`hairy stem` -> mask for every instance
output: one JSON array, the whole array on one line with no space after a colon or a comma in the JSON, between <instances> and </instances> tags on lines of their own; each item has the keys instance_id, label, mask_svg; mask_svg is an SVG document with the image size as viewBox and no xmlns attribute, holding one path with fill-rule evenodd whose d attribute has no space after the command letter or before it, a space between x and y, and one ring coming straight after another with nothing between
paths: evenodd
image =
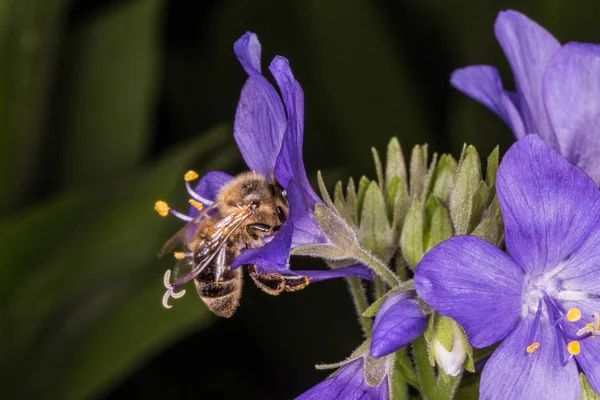
<instances>
[{"instance_id":1,"label":"hairy stem","mask_svg":"<svg viewBox=\"0 0 600 400\"><path fill-rule=\"evenodd\" d=\"M348 277L347 280L350 291L355 307L358 319L361 325L365 337L370 337L372 330L372 322L370 318L362 316L364 312L368 306L368 302L364 288L360 279L353 277Z\"/></svg>"},{"instance_id":2,"label":"hairy stem","mask_svg":"<svg viewBox=\"0 0 600 400\"><path fill-rule=\"evenodd\" d=\"M374 271L382 278L393 288L402 283L399 277L392 273L390 269L380 260L374 256L369 252L361 248L357 248L352 255L355 260L360 262L366 265Z\"/></svg>"},{"instance_id":3,"label":"hairy stem","mask_svg":"<svg viewBox=\"0 0 600 400\"><path fill-rule=\"evenodd\" d=\"M424 400L433 400L436 387L436 377L432 366L430 365L427 351L427 347L424 336L421 336L413 342L413 348L416 371L418 376L421 395Z\"/></svg>"}]
</instances>

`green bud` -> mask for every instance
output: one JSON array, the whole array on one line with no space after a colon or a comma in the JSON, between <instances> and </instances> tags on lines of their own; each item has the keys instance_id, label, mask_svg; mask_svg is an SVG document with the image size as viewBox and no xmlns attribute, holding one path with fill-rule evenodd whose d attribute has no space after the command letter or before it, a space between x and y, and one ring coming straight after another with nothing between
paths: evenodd
<instances>
[{"instance_id":1,"label":"green bud","mask_svg":"<svg viewBox=\"0 0 600 400\"><path fill-rule=\"evenodd\" d=\"M423 191L425 178L427 174L427 164L428 156L427 152L428 146L425 144L421 146L417 145L412 150L410 162L410 193L411 197L420 197Z\"/></svg>"},{"instance_id":2,"label":"green bud","mask_svg":"<svg viewBox=\"0 0 600 400\"><path fill-rule=\"evenodd\" d=\"M352 220L357 227L358 224L358 204L356 191L356 187L353 179L350 178L346 187L346 206L349 214Z\"/></svg>"},{"instance_id":3,"label":"green bud","mask_svg":"<svg viewBox=\"0 0 600 400\"><path fill-rule=\"evenodd\" d=\"M432 194L440 199L444 203L448 204L454 185L454 180L457 168L457 163L451 155L447 154L443 154L440 158L435 169L433 180Z\"/></svg>"},{"instance_id":4,"label":"green bud","mask_svg":"<svg viewBox=\"0 0 600 400\"><path fill-rule=\"evenodd\" d=\"M359 232L359 243L372 253L387 264L396 250L394 243L394 236L388 221L385 201L380 188L373 180L368 186L364 196Z\"/></svg>"},{"instance_id":5,"label":"green bud","mask_svg":"<svg viewBox=\"0 0 600 400\"><path fill-rule=\"evenodd\" d=\"M430 193L432 188L433 180L435 169L437 162L437 153L434 153L431 160L430 165L424 178L423 179L423 185L422 190L420 196L422 201L425 202Z\"/></svg>"},{"instance_id":6,"label":"green bud","mask_svg":"<svg viewBox=\"0 0 600 400\"><path fill-rule=\"evenodd\" d=\"M409 197L406 183L402 181L398 176L394 176L387 187L386 200L389 219L392 221L392 230L395 232L398 226L402 226L409 206Z\"/></svg>"},{"instance_id":7,"label":"green bud","mask_svg":"<svg viewBox=\"0 0 600 400\"><path fill-rule=\"evenodd\" d=\"M372 147L371 149L373 158L374 160L374 164L376 172L377 180L380 187L382 190L384 187L384 183L383 168L380 156L376 148Z\"/></svg>"},{"instance_id":8,"label":"green bud","mask_svg":"<svg viewBox=\"0 0 600 400\"><path fill-rule=\"evenodd\" d=\"M430 196L427 202L425 211L426 213L426 219L423 243L424 243L425 252L429 251L432 248L443 241L452 237L453 229L451 220L448 211L445 206L441 203L439 199L434 196Z\"/></svg>"},{"instance_id":9,"label":"green bud","mask_svg":"<svg viewBox=\"0 0 600 400\"><path fill-rule=\"evenodd\" d=\"M429 338L428 342L429 346L430 358L434 359L437 366L449 377L456 377L462 373L465 363L472 365L472 349L463 330L456 322L449 318L436 314L430 321L429 331L426 333Z\"/></svg>"},{"instance_id":10,"label":"green bud","mask_svg":"<svg viewBox=\"0 0 600 400\"><path fill-rule=\"evenodd\" d=\"M482 190L480 184L482 181L480 160L477 152L473 146L468 146L464 151L457 169L456 177L450 199L450 214L456 235L462 235L468 233L473 211L473 199L477 192Z\"/></svg>"},{"instance_id":11,"label":"green bud","mask_svg":"<svg viewBox=\"0 0 600 400\"><path fill-rule=\"evenodd\" d=\"M356 210L348 205L344 196L342 182L338 181L334 189L334 193L333 202L338 212L343 219L352 226L356 227L355 217L356 213Z\"/></svg>"},{"instance_id":12,"label":"green bud","mask_svg":"<svg viewBox=\"0 0 600 400\"><path fill-rule=\"evenodd\" d=\"M486 173L486 182L489 188L495 188L497 169L498 171L499 157L499 148L497 145L487 158Z\"/></svg>"},{"instance_id":13,"label":"green bud","mask_svg":"<svg viewBox=\"0 0 600 400\"><path fill-rule=\"evenodd\" d=\"M364 176L362 176L359 182L358 188L357 201L357 210L358 222L360 222L361 216L361 211L363 207L363 203L365 194L370 182L369 179Z\"/></svg>"},{"instance_id":14,"label":"green bud","mask_svg":"<svg viewBox=\"0 0 600 400\"><path fill-rule=\"evenodd\" d=\"M413 198L413 200L406 217L400 238L400 248L405 259L413 270L423 257L423 241L424 215L422 203L419 198Z\"/></svg>"},{"instance_id":15,"label":"green bud","mask_svg":"<svg viewBox=\"0 0 600 400\"><path fill-rule=\"evenodd\" d=\"M583 373L580 373L579 378L580 378L581 390L581 394L580 399L583 400L600 400L600 395L594 391L594 390L589 383L589 382Z\"/></svg>"},{"instance_id":16,"label":"green bud","mask_svg":"<svg viewBox=\"0 0 600 400\"><path fill-rule=\"evenodd\" d=\"M406 166L404 157L399 140L395 137L390 140L388 144L386 162L385 179L386 187L388 189L394 177L397 177L406 184L407 180Z\"/></svg>"}]
</instances>

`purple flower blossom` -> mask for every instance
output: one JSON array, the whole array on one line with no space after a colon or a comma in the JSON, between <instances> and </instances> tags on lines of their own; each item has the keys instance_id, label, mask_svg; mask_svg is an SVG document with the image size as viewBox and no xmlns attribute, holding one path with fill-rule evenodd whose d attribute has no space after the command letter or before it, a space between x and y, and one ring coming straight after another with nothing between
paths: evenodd
<instances>
[{"instance_id":1,"label":"purple flower blossom","mask_svg":"<svg viewBox=\"0 0 600 400\"><path fill-rule=\"evenodd\" d=\"M249 76L241 92L234 123L234 137L249 169L269 180L273 180L282 187L289 205L289 211L285 221L274 235L268 238L264 246L245 250L231 265L232 269L248 264L256 264L258 272L272 272L309 277L312 282L326 279L349 276L355 276L365 279L372 279L372 274L366 266L356 265L331 270L315 271L290 271L289 266L290 249L294 247L312 243L322 243L327 241L316 222L314 211L316 204L322 203L310 185L304 167L302 156L303 126L303 91L294 76L287 60L279 55L274 58L269 68L279 88L281 96L261 73L261 47L256 34L248 32L234 43L234 51L243 68ZM162 215L170 213L186 221L192 221L202 207L211 205L217 198L218 192L235 177L220 171L212 171L203 176L193 189L190 183L199 176L191 170L185 177L187 190L192 199L188 214L178 213L163 202L157 202L155 208ZM165 285L168 290L164 298L181 296L183 292L174 292L178 287L194 278L194 269L174 282L170 283L170 270L165 277ZM185 234L194 235L196 226L192 226Z\"/></svg>"},{"instance_id":2,"label":"purple flower blossom","mask_svg":"<svg viewBox=\"0 0 600 400\"><path fill-rule=\"evenodd\" d=\"M600 391L600 341L587 339L599 335L600 281L600 192L588 176L549 147L536 135L528 135L510 148L499 167L497 179L497 192L505 224L505 240L508 254L475 236L456 236L442 243L426 254L416 270L415 285L418 294L431 306L443 315L453 318L463 326L472 345L478 348L486 347L503 340L484 367L481 380L480 397L487 399L530 399L550 396L559 399L578 399L580 390L578 368L585 373L593 388Z\"/></svg>"},{"instance_id":3,"label":"purple flower blossom","mask_svg":"<svg viewBox=\"0 0 600 400\"><path fill-rule=\"evenodd\" d=\"M597 127L600 122L600 45L572 42L562 46L549 32L522 14L514 11L500 12L495 24L495 33L513 71L516 93L504 89L497 69L486 65L471 66L455 71L451 78L451 85L491 109L509 125L517 139L532 133L540 135L545 142L570 161L586 171L596 182L600 183L600 139L597 134Z\"/></svg>"},{"instance_id":4,"label":"purple flower blossom","mask_svg":"<svg viewBox=\"0 0 600 400\"><path fill-rule=\"evenodd\" d=\"M352 358L344 363L342 367L333 375L313 387L296 398L296 400L320 400L324 399L333 400L344 400L348 399L359 400L389 400L390 388L390 383L387 373L380 376L375 385L371 386L367 381L365 377L366 373L366 358L369 355L362 355L356 358ZM389 366L382 366L389 370Z\"/></svg>"},{"instance_id":5,"label":"purple flower blossom","mask_svg":"<svg viewBox=\"0 0 600 400\"><path fill-rule=\"evenodd\" d=\"M418 305L413 292L401 292L390 296L384 302L376 315L373 328L371 348L370 352L373 357L377 358L391 354L405 346L420 336L424 332L427 327L427 317L420 309Z\"/></svg>"}]
</instances>

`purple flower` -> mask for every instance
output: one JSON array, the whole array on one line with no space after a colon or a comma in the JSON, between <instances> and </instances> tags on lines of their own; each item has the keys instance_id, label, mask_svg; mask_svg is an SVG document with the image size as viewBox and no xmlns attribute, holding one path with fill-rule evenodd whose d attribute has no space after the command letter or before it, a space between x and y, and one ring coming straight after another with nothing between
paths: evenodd
<instances>
[{"instance_id":1,"label":"purple flower","mask_svg":"<svg viewBox=\"0 0 600 400\"><path fill-rule=\"evenodd\" d=\"M373 357L377 358L388 355L397 351L420 336L424 332L427 327L427 317L420 309L418 305L413 292L400 292L389 297L384 301L375 318L372 335L372 340L370 352Z\"/></svg>"},{"instance_id":2,"label":"purple flower","mask_svg":"<svg viewBox=\"0 0 600 400\"><path fill-rule=\"evenodd\" d=\"M241 93L234 122L234 137L249 169L269 180L273 180L282 187L289 205L289 212L284 222L276 233L267 239L264 246L245 250L231 265L232 269L248 264L256 264L258 272L273 272L306 276L312 281L348 276L355 276L370 280L373 276L368 268L358 265L323 271L290 271L289 266L290 248L306 244L327 242L317 224L314 213L315 206L322 202L311 187L305 172L302 156L303 126L303 91L294 76L287 60L279 55L274 58L269 68L279 88L281 96L261 73L261 47L256 34L248 32L234 43L234 52L248 76ZM212 171L203 176L193 189L190 183L199 176L190 170L185 176L187 190L192 199L188 214L178 213L163 202L157 202L155 208L163 216L170 213L186 221L192 221L202 208L213 204L222 188L235 178L222 171ZM165 276L166 296L179 297L183 292L174 292L177 287L194 278L194 270L170 284L170 272ZM196 227L192 225L186 233L189 237L194 235ZM185 253L180 253L181 258L189 256Z\"/></svg>"},{"instance_id":3,"label":"purple flower","mask_svg":"<svg viewBox=\"0 0 600 400\"><path fill-rule=\"evenodd\" d=\"M486 65L471 66L455 71L451 78L451 85L491 109L509 125L517 139L532 133L540 135L545 142L570 161L586 171L596 182L600 183L600 139L596 133L597 127L600 122L600 45L572 42L562 46L549 32L522 14L514 11L500 12L495 24L495 33L513 71L516 93L504 89L497 69Z\"/></svg>"},{"instance_id":4,"label":"purple flower","mask_svg":"<svg viewBox=\"0 0 600 400\"><path fill-rule=\"evenodd\" d=\"M333 375L313 387L296 398L296 400L320 400L324 399L333 400L344 400L348 399L357 400L389 400L390 388L390 382L388 374L391 364L389 360L382 360L378 373L370 379L374 379L374 382L369 383L365 377L367 373L366 369L370 367L367 363L374 359L367 359L368 355L362 355L344 362L342 367Z\"/></svg>"},{"instance_id":5,"label":"purple flower","mask_svg":"<svg viewBox=\"0 0 600 400\"><path fill-rule=\"evenodd\" d=\"M487 399L530 399L550 396L558 399L578 399L580 388L577 368L583 370L595 391L600 390L600 341L591 339L600 334L599 296L600 292L600 193L592 179L549 147L536 135L528 135L510 148L499 167L497 179L497 192L505 224L505 241L508 254L475 236L458 236L445 241L428 252L417 267L414 280L417 293L431 306L443 315L453 318L463 326L471 344L479 349L503 340L486 364L481 377L480 397Z\"/></svg>"}]
</instances>

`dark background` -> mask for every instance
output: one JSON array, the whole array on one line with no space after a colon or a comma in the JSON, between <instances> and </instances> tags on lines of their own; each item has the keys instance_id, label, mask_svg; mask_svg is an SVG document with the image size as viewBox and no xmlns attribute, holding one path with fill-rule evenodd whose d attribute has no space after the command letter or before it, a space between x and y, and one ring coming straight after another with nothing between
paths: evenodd
<instances>
[{"instance_id":1,"label":"dark background","mask_svg":"<svg viewBox=\"0 0 600 400\"><path fill-rule=\"evenodd\" d=\"M312 368L316 363L340 361L361 343L361 334L343 281L322 282L297 293L271 298L246 281L241 307L231 320L219 320L208 314L193 289L170 310L161 308L162 276L172 261L154 257L161 244L179 227L178 221L160 219L151 208L158 198L185 208L183 173L192 167L201 173L217 168L235 174L245 169L231 135L232 118L245 76L232 51L233 42L248 29L257 33L263 46L263 69L276 53L287 57L304 89L306 102L305 161L310 178L321 168L330 187L339 179L374 175L369 147L383 150L390 137L399 136L406 154L414 144L428 142L432 151L458 153L464 141L476 145L483 158L498 144L504 152L513 140L510 132L494 114L450 88L448 77L455 68L471 64L497 64L510 88L510 71L492 32L498 11L516 7L554 33L559 40L600 41L597 19L600 6L590 0L496 1L250 0L220 1L176 0L0 0L0 293L0 397L33 399L218 398L286 399L296 396L329 374ZM322 262L298 258L291 264L295 269L323 268Z\"/></svg>"}]
</instances>

